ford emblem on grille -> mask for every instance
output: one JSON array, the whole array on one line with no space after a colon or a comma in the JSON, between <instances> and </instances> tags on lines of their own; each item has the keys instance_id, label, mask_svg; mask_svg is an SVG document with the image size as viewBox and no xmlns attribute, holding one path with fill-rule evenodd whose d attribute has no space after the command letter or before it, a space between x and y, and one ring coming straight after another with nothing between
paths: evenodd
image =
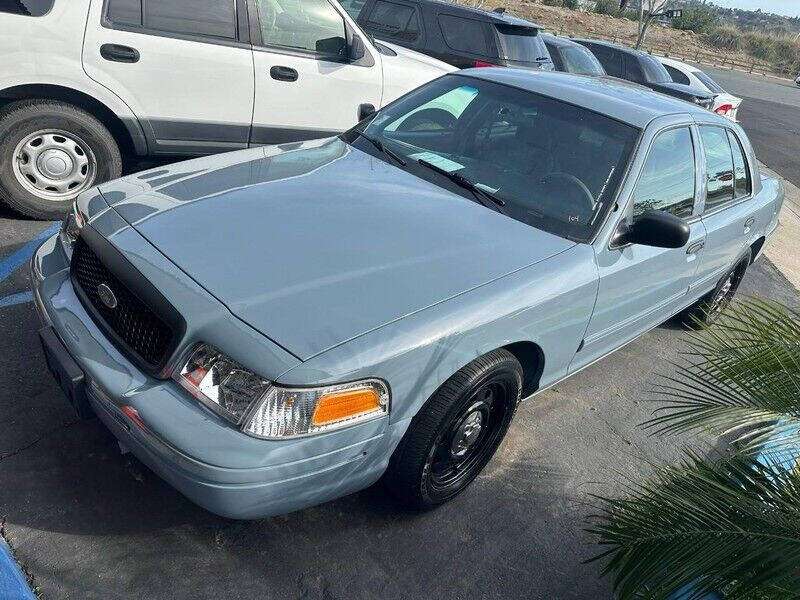
<instances>
[{"instance_id":1,"label":"ford emblem on grille","mask_svg":"<svg viewBox=\"0 0 800 600\"><path fill-rule=\"evenodd\" d=\"M110 309L113 309L117 307L118 303L117 299L114 293L108 285L104 283L102 283L97 286L97 292L100 299L104 305Z\"/></svg>"}]
</instances>

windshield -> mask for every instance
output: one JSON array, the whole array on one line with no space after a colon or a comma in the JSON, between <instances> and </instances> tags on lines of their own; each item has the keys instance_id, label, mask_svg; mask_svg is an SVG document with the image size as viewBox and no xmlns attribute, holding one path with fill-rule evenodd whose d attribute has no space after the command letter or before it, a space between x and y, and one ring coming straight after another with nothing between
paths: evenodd
<instances>
[{"instance_id":1,"label":"windshield","mask_svg":"<svg viewBox=\"0 0 800 600\"><path fill-rule=\"evenodd\" d=\"M447 75L416 90L378 112L366 125L356 127L379 145L371 144L353 130L343 135L345 140L435 184L479 202L477 195L462 183L465 179L501 202L503 212L516 220L570 239L584 241L590 238L611 204L639 133L638 129L592 111L527 91L469 76ZM456 185L440 171L461 175L461 185Z\"/></svg>"},{"instance_id":2,"label":"windshield","mask_svg":"<svg viewBox=\"0 0 800 600\"><path fill-rule=\"evenodd\" d=\"M709 76L705 72L701 71L695 71L694 74L711 92L716 93L725 93L725 90L720 86Z\"/></svg>"},{"instance_id":3,"label":"windshield","mask_svg":"<svg viewBox=\"0 0 800 600\"><path fill-rule=\"evenodd\" d=\"M646 75L646 80L655 83L673 83L672 77L660 61L657 60L648 55L642 55L640 63L641 63Z\"/></svg>"},{"instance_id":4,"label":"windshield","mask_svg":"<svg viewBox=\"0 0 800 600\"><path fill-rule=\"evenodd\" d=\"M496 25L500 49L500 57L514 64L531 63L544 68L552 68L552 61L548 51L537 29L533 28L504 25Z\"/></svg>"},{"instance_id":5,"label":"windshield","mask_svg":"<svg viewBox=\"0 0 800 600\"><path fill-rule=\"evenodd\" d=\"M584 47L580 46L570 46L561 48L560 52L563 63L564 70L573 73L597 76L606 75L605 71L600 63L591 51Z\"/></svg>"}]
</instances>

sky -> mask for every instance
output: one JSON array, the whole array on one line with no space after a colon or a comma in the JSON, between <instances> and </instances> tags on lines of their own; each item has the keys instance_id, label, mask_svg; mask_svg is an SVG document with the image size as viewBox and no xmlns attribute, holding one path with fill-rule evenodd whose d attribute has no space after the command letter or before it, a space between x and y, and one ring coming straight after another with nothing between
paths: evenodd
<instances>
[{"instance_id":1,"label":"sky","mask_svg":"<svg viewBox=\"0 0 800 600\"><path fill-rule=\"evenodd\" d=\"M800 16L800 0L713 0L714 4L727 7L754 10L761 8L762 11L775 13L790 16Z\"/></svg>"}]
</instances>

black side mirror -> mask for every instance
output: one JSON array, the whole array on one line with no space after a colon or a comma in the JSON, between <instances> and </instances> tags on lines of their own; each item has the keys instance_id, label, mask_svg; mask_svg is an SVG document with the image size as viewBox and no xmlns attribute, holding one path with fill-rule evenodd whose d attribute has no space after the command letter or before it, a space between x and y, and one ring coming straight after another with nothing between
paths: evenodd
<instances>
[{"instance_id":1,"label":"black side mirror","mask_svg":"<svg viewBox=\"0 0 800 600\"><path fill-rule=\"evenodd\" d=\"M347 55L347 43L344 37L338 36L317 40L315 46L317 53L326 56L345 58Z\"/></svg>"},{"instance_id":2,"label":"black side mirror","mask_svg":"<svg viewBox=\"0 0 800 600\"><path fill-rule=\"evenodd\" d=\"M358 116L358 120L359 122L369 117L376 112L375 105L368 103L363 103L359 105Z\"/></svg>"},{"instance_id":3,"label":"black side mirror","mask_svg":"<svg viewBox=\"0 0 800 600\"><path fill-rule=\"evenodd\" d=\"M652 210L648 210L637 217L631 226L626 223L620 225L612 245L617 246L628 244L637 244L654 247L665 248L681 248L688 242L690 235L690 227L684 220L667 212Z\"/></svg>"}]
</instances>

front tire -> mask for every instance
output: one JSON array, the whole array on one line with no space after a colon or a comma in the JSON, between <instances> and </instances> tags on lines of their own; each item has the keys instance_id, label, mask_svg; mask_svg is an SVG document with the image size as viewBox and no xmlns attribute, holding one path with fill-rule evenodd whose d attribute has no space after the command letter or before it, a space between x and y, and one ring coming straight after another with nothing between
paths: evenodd
<instances>
[{"instance_id":1,"label":"front tire","mask_svg":"<svg viewBox=\"0 0 800 600\"><path fill-rule=\"evenodd\" d=\"M425 404L414 418L392 457L383 481L387 488L404 503L415 509L431 508L451 499L463 491L482 470L494 454L505 435L520 399L522 387L522 368L516 358L506 350L495 350L477 359L451 376Z\"/></svg>"},{"instance_id":2,"label":"front tire","mask_svg":"<svg viewBox=\"0 0 800 600\"><path fill-rule=\"evenodd\" d=\"M119 148L113 137L102 123L92 115L70 104L49 100L25 100L8 104L0 113L0 198L14 210L31 217L49 220L62 218L78 194L94 185L120 176L122 166Z\"/></svg>"}]
</instances>

